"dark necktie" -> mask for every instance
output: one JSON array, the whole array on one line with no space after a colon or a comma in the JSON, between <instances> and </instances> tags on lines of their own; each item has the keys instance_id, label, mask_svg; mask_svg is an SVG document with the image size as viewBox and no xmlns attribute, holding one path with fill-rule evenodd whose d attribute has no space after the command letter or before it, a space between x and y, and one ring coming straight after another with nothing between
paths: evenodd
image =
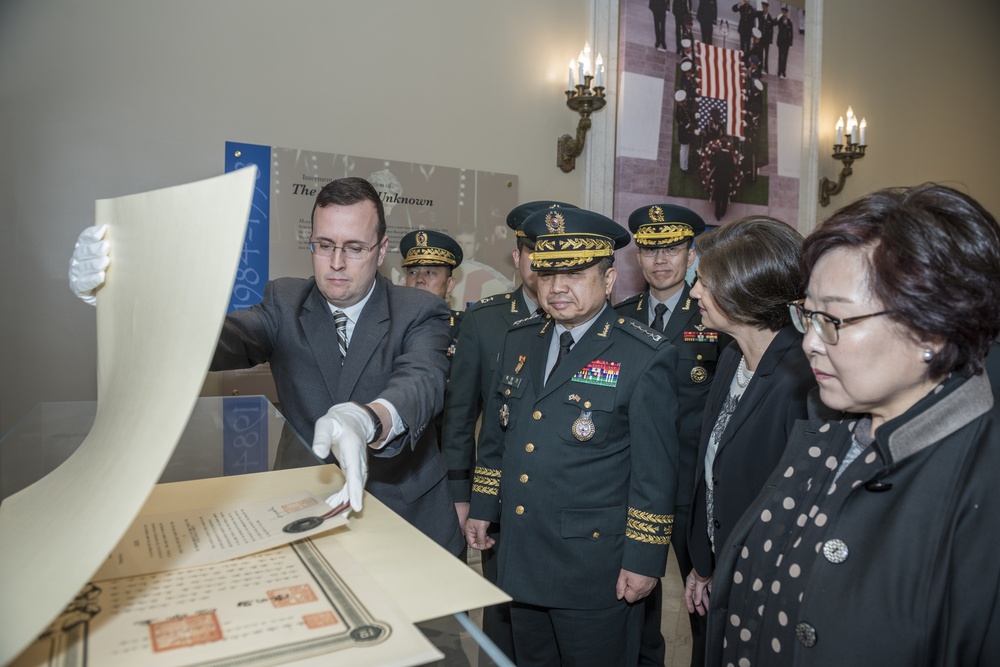
<instances>
[{"instance_id":1,"label":"dark necktie","mask_svg":"<svg viewBox=\"0 0 1000 667\"><path fill-rule=\"evenodd\" d=\"M338 341L338 345L341 358L342 364L346 358L347 348L347 334L346 327L348 318L343 311L337 310L334 314L334 319L337 329Z\"/></svg>"},{"instance_id":2,"label":"dark necktie","mask_svg":"<svg viewBox=\"0 0 1000 667\"><path fill-rule=\"evenodd\" d=\"M564 358L569 352L574 343L574 340L572 335L568 330L560 335L560 347L554 364L549 373L548 380Z\"/></svg>"},{"instance_id":3,"label":"dark necktie","mask_svg":"<svg viewBox=\"0 0 1000 667\"><path fill-rule=\"evenodd\" d=\"M655 316L652 324L652 328L660 332L664 331L664 318L667 308L662 302L656 305L654 310Z\"/></svg>"}]
</instances>

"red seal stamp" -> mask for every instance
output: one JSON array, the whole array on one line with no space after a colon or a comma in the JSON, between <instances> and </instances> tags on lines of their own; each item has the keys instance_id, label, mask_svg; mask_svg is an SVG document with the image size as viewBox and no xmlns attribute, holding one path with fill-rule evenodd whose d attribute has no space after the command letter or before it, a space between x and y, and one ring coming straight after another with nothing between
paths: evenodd
<instances>
[{"instance_id":1,"label":"red seal stamp","mask_svg":"<svg viewBox=\"0 0 1000 667\"><path fill-rule=\"evenodd\" d=\"M281 588L267 591L268 597L275 608L279 608L317 601L317 597L308 584L304 584Z\"/></svg>"},{"instance_id":2,"label":"red seal stamp","mask_svg":"<svg viewBox=\"0 0 1000 667\"><path fill-rule=\"evenodd\" d=\"M306 498L286 504L281 506L284 511L288 514L294 514L308 507L318 504L317 500L313 498Z\"/></svg>"},{"instance_id":3,"label":"red seal stamp","mask_svg":"<svg viewBox=\"0 0 1000 667\"><path fill-rule=\"evenodd\" d=\"M160 652L178 648L192 647L205 644L223 639L222 631L214 611L189 616L151 623L149 627L154 652Z\"/></svg>"},{"instance_id":4,"label":"red seal stamp","mask_svg":"<svg viewBox=\"0 0 1000 667\"><path fill-rule=\"evenodd\" d=\"M338 624L339 620L335 614L331 611L304 615L303 620L308 629L315 629Z\"/></svg>"}]
</instances>

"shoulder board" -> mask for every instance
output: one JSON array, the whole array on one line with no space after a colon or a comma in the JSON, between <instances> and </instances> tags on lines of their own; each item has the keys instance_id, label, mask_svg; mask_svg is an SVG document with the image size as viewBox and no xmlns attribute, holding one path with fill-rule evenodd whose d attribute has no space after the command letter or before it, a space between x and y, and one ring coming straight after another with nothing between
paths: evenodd
<instances>
[{"instance_id":1,"label":"shoulder board","mask_svg":"<svg viewBox=\"0 0 1000 667\"><path fill-rule=\"evenodd\" d=\"M612 306L617 309L617 308L625 306L630 305L639 301L642 297L644 293L638 293L627 298Z\"/></svg>"},{"instance_id":2,"label":"shoulder board","mask_svg":"<svg viewBox=\"0 0 1000 667\"><path fill-rule=\"evenodd\" d=\"M615 321L616 328L627 332L633 337L645 342L651 347L658 347L662 341L666 341L665 335L652 329L636 320L629 317L618 317Z\"/></svg>"},{"instance_id":3,"label":"shoulder board","mask_svg":"<svg viewBox=\"0 0 1000 667\"><path fill-rule=\"evenodd\" d=\"M488 296L481 299L470 306L467 310L476 309L490 305L507 304L512 297L512 293L505 293L503 294L497 294Z\"/></svg>"},{"instance_id":4,"label":"shoulder board","mask_svg":"<svg viewBox=\"0 0 1000 667\"><path fill-rule=\"evenodd\" d=\"M533 323L541 323L548 319L548 315L544 315L536 313L528 317L516 321L511 325L511 329L527 325Z\"/></svg>"}]
</instances>

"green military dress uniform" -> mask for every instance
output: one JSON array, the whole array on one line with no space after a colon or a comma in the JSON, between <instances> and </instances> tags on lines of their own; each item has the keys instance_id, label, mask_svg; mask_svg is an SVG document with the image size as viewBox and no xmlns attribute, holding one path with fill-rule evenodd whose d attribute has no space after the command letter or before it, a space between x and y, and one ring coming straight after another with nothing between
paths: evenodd
<instances>
[{"instance_id":1,"label":"green military dress uniform","mask_svg":"<svg viewBox=\"0 0 1000 667\"><path fill-rule=\"evenodd\" d=\"M457 338L461 323L464 317L465 311L451 310L451 313L449 323L449 328L451 339L447 353L449 359L453 364L453 360L457 347Z\"/></svg>"},{"instance_id":2,"label":"green military dress uniform","mask_svg":"<svg viewBox=\"0 0 1000 667\"><path fill-rule=\"evenodd\" d=\"M595 609L614 606L620 568L655 578L663 576L672 527L677 464L676 402L663 399L676 391L677 352L661 334L616 313L609 303L580 341L571 349L546 383L543 377L554 322L547 316L535 316L513 326L504 345L492 394L484 412L478 462L473 480L471 516L501 522L498 585L519 602L554 608Z\"/></svg>"},{"instance_id":3,"label":"green military dress uniform","mask_svg":"<svg viewBox=\"0 0 1000 667\"><path fill-rule=\"evenodd\" d=\"M455 339L455 352L452 356L452 367L445 399L445 419L442 431L443 454L448 467L449 486L454 502L470 502L471 479L476 457L475 431L481 408L490 390L490 383L506 333L512 324L529 316L523 294L523 287L512 292L485 297L466 310Z\"/></svg>"}]
</instances>

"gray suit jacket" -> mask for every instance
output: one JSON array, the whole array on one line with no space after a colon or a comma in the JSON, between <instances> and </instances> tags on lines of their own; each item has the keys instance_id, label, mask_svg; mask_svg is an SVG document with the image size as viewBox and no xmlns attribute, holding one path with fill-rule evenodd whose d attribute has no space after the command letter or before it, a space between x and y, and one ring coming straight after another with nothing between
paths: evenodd
<instances>
[{"instance_id":1,"label":"gray suit jacket","mask_svg":"<svg viewBox=\"0 0 1000 667\"><path fill-rule=\"evenodd\" d=\"M358 319L343 367L338 352L336 328L331 311L312 279L282 278L267 283L261 304L228 314L210 370L240 369L270 362L282 411L302 438L311 443L315 421L333 405L346 401L369 402L379 397L391 402L409 430L370 456L367 490L453 554L464 548L446 482L446 470L437 445L435 429L427 427L441 409L448 370L449 312L443 300L420 290L393 285L379 274L372 294Z\"/></svg>"}]
</instances>

